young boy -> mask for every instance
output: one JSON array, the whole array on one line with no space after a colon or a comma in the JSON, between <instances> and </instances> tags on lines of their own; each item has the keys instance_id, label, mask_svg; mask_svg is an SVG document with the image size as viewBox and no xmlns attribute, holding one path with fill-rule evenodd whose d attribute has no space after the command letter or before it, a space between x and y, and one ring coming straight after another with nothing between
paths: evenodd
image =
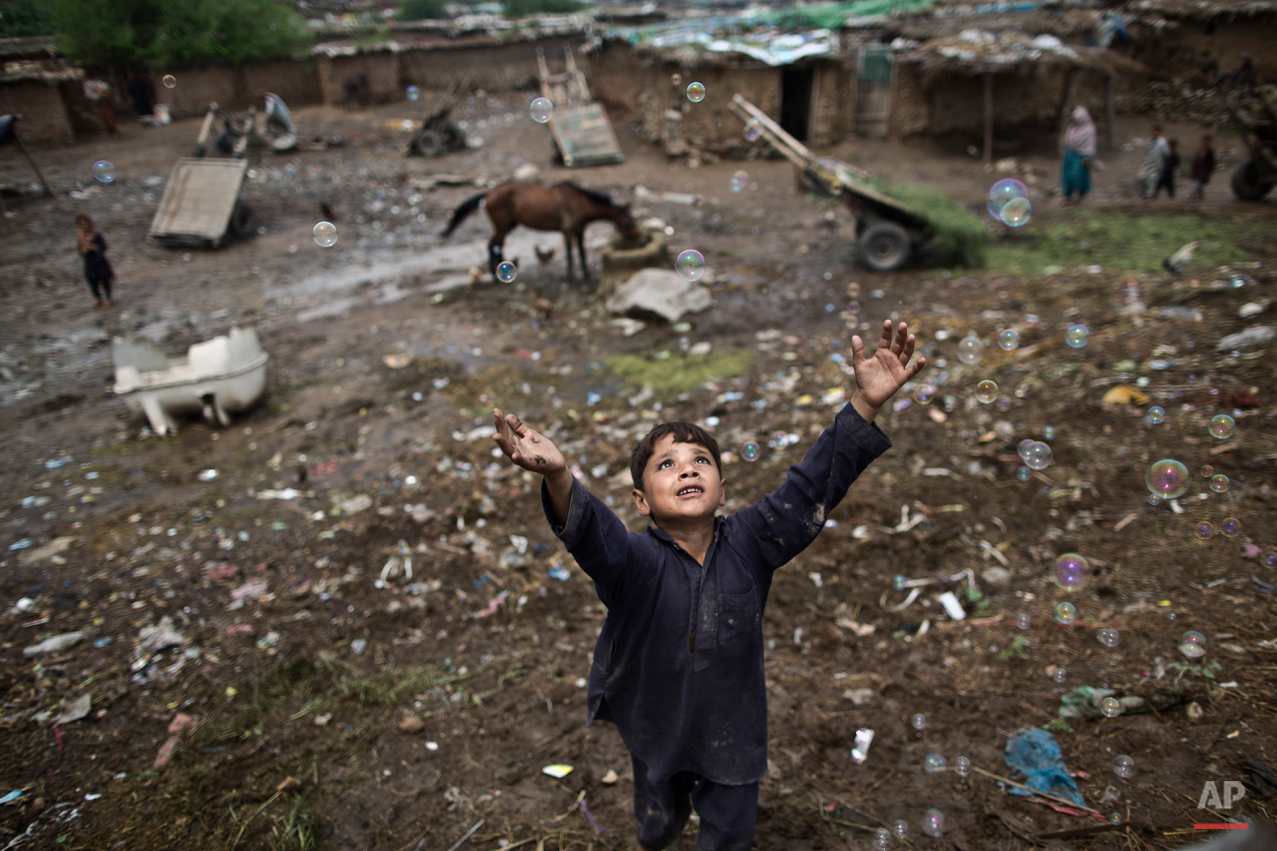
<instances>
[{"instance_id":1,"label":"young boy","mask_svg":"<svg viewBox=\"0 0 1277 851\"><path fill-rule=\"evenodd\" d=\"M1213 149L1211 135L1207 134L1202 137L1201 145L1193 158L1190 168L1190 174L1193 184L1190 196L1198 200L1204 197L1204 188L1216 167L1216 159Z\"/></svg>"},{"instance_id":2,"label":"young boy","mask_svg":"<svg viewBox=\"0 0 1277 851\"><path fill-rule=\"evenodd\" d=\"M513 416L494 409L497 443L516 466L543 474L542 505L553 529L594 584L608 614L596 644L587 697L587 724L597 718L615 723L632 757L639 845L651 851L667 847L681 833L693 808L701 815L698 851L749 851L754 835L759 781L766 774L767 716L761 620L773 573L811 544L860 472L892 445L873 421L880 408L925 366L925 357L910 365L916 341L903 321L896 332L886 320L876 353L867 359L860 336L851 338L856 385L851 399L774 494L728 517L716 515L726 501L717 442L703 429L690 423L665 423L642 439L631 458L634 504L652 523L644 533L630 535L621 520L573 477L557 447Z\"/></svg>"},{"instance_id":3,"label":"young boy","mask_svg":"<svg viewBox=\"0 0 1277 851\"><path fill-rule=\"evenodd\" d=\"M1162 173L1169 150L1160 124L1153 124L1150 129L1150 137L1146 149L1146 157L1136 179L1140 182L1142 196L1146 199L1151 199L1154 195Z\"/></svg>"},{"instance_id":4,"label":"young boy","mask_svg":"<svg viewBox=\"0 0 1277 851\"><path fill-rule=\"evenodd\" d=\"M1152 196L1156 199L1162 188L1166 189L1169 198L1175 198L1175 175L1181 161L1178 151L1178 143L1176 139L1169 139L1168 144L1168 152L1163 158L1162 168Z\"/></svg>"}]
</instances>

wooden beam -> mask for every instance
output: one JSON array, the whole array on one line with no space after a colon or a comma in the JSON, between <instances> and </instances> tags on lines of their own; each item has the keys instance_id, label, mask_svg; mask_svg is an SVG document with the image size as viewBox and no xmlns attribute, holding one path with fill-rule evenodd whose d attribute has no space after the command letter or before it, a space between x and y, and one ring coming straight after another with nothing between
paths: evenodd
<instances>
[{"instance_id":1,"label":"wooden beam","mask_svg":"<svg viewBox=\"0 0 1277 851\"><path fill-rule=\"evenodd\" d=\"M1106 78L1105 95L1106 127L1106 149L1112 151L1117 148L1116 133L1115 94L1116 83L1115 76L1110 75Z\"/></svg>"},{"instance_id":2,"label":"wooden beam","mask_svg":"<svg viewBox=\"0 0 1277 851\"><path fill-rule=\"evenodd\" d=\"M16 122L13 131L16 145L28 162L37 176L47 196L52 197L53 194L46 180L18 135Z\"/></svg>"},{"instance_id":3,"label":"wooden beam","mask_svg":"<svg viewBox=\"0 0 1277 851\"><path fill-rule=\"evenodd\" d=\"M993 162L993 153L992 149L993 137L993 77L992 73L985 73L984 78L984 122L983 161L986 166L991 166Z\"/></svg>"}]
</instances>

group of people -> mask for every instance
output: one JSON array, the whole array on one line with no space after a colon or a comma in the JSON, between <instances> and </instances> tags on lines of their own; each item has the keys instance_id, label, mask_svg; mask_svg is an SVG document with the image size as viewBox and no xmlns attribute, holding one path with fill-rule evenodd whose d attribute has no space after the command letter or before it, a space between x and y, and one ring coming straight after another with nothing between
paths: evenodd
<instances>
[{"instance_id":1,"label":"group of people","mask_svg":"<svg viewBox=\"0 0 1277 851\"><path fill-rule=\"evenodd\" d=\"M1078 105L1072 113L1070 125L1066 132L1060 183L1061 193L1067 202L1082 200L1092 189L1090 169L1097 150L1097 137L1095 125L1086 107ZM1160 124L1153 124L1147 146L1145 160L1137 177L1143 199L1155 199L1164 188L1168 197L1175 198L1176 176L1182 161L1178 151L1178 140L1165 138ZM1204 194L1204 189L1216 167L1216 159L1210 134L1205 134L1190 164L1189 175L1192 182L1190 197L1200 199Z\"/></svg>"}]
</instances>

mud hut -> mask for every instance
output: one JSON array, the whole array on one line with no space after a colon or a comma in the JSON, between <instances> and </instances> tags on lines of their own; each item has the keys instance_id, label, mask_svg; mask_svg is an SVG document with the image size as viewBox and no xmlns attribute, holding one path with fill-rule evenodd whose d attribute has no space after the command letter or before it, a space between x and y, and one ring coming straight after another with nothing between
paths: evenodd
<instances>
[{"instance_id":1,"label":"mud hut","mask_svg":"<svg viewBox=\"0 0 1277 851\"><path fill-rule=\"evenodd\" d=\"M940 38L898 51L892 91L891 134L896 137L925 134L976 146L986 162L992 162L997 141L1004 139L1009 146L1036 133L1050 137L1062 130L1074 105L1086 105L1106 134L1100 137L1112 147L1117 94L1142 82L1148 71L1139 63L1108 49L1066 45L1056 36L969 29L956 36Z\"/></svg>"},{"instance_id":2,"label":"mud hut","mask_svg":"<svg viewBox=\"0 0 1277 851\"><path fill-rule=\"evenodd\" d=\"M1184 81L1203 86L1208 85L1218 73L1236 67L1245 55L1253 60L1258 78L1265 83L1277 82L1277 15L1277 0L1137 0L1126 7L1134 19L1131 25L1134 57L1144 63L1159 78Z\"/></svg>"}]
</instances>

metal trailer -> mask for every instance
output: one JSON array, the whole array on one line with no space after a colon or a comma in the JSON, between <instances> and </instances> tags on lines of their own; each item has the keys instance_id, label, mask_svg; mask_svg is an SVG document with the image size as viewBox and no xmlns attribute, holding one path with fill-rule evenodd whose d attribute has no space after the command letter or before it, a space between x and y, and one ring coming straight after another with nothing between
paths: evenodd
<instances>
[{"instance_id":1,"label":"metal trailer","mask_svg":"<svg viewBox=\"0 0 1277 851\"><path fill-rule=\"evenodd\" d=\"M1263 200L1277 183L1277 85L1253 86L1251 95L1244 104L1229 104L1229 111L1249 152L1249 159L1234 171L1231 182L1233 192L1240 200L1255 201Z\"/></svg>"},{"instance_id":2,"label":"metal trailer","mask_svg":"<svg viewBox=\"0 0 1277 851\"><path fill-rule=\"evenodd\" d=\"M235 141L230 159L204 157L215 118L220 115L230 121L234 118L219 112L216 102L209 106L197 140L194 157L180 159L170 174L148 234L162 244L178 247L220 247L229 239L244 239L255 233L253 209L239 197L247 167L243 154L252 134L254 109L249 110L245 130Z\"/></svg>"},{"instance_id":3,"label":"metal trailer","mask_svg":"<svg viewBox=\"0 0 1277 851\"><path fill-rule=\"evenodd\" d=\"M907 265L919 249L924 248L934 235L928 223L900 202L884 194L873 185L868 172L838 160L820 159L741 95L735 94L729 108L744 121L756 121L763 138L800 170L808 186L816 191L841 199L857 222L858 256L865 266L874 271L894 271ZM966 257L967 265L976 265L974 257Z\"/></svg>"}]
</instances>

